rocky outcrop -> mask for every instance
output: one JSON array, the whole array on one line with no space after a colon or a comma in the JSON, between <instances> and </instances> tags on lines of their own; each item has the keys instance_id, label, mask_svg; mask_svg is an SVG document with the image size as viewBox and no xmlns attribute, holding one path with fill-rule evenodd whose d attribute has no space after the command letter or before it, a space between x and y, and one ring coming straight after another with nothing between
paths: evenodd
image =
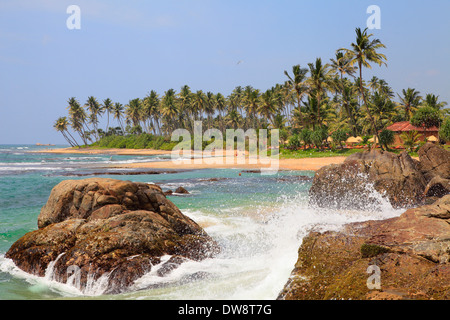
<instances>
[{"instance_id":1,"label":"rocky outcrop","mask_svg":"<svg viewBox=\"0 0 450 320\"><path fill-rule=\"evenodd\" d=\"M420 148L418 152L420 161L420 167L426 179L429 181L435 176L439 176L445 179L450 179L450 151L444 149L434 144L430 143L426 143L425 145Z\"/></svg>"},{"instance_id":2,"label":"rocky outcrop","mask_svg":"<svg viewBox=\"0 0 450 320\"><path fill-rule=\"evenodd\" d=\"M361 208L372 207L380 202L379 195L385 197L394 208L411 207L424 204L427 197L433 197L432 201L450 192L448 180L450 173L450 152L428 142L419 151L419 161L414 160L405 152L398 155L393 153L376 150L369 152L357 153L350 156L342 164L323 167L315 175L310 192L310 203L319 207L344 208Z\"/></svg>"},{"instance_id":3,"label":"rocky outcrop","mask_svg":"<svg viewBox=\"0 0 450 320\"><path fill-rule=\"evenodd\" d=\"M450 193L450 152L431 143L426 143L419 151L420 164L419 166L427 182L424 193L427 197L431 197L433 199L438 198Z\"/></svg>"},{"instance_id":4,"label":"rocky outcrop","mask_svg":"<svg viewBox=\"0 0 450 320\"><path fill-rule=\"evenodd\" d=\"M398 155L389 152L375 151L354 154L348 157L343 164L326 166L318 171L315 176L310 191L310 202L320 207L345 208L364 208L374 205L377 201L378 194L385 196L394 207L413 206L422 203L424 190L427 182L413 160L406 152Z\"/></svg>"},{"instance_id":5,"label":"rocky outcrop","mask_svg":"<svg viewBox=\"0 0 450 320\"><path fill-rule=\"evenodd\" d=\"M450 299L450 195L446 195L434 204L408 210L399 217L380 221L372 221L348 224L339 232L312 232L304 238L298 253L298 260L288 282L278 298L288 300L325 299ZM381 287L377 289L373 287L373 276L377 276ZM378 275L373 271L378 270Z\"/></svg>"},{"instance_id":6,"label":"rocky outcrop","mask_svg":"<svg viewBox=\"0 0 450 320\"><path fill-rule=\"evenodd\" d=\"M152 266L159 263L162 256L172 255L176 265L188 259L199 260L212 256L219 251L218 245L207 235L203 229L179 210L163 193L160 187L154 185L109 179L92 178L83 180L69 180L61 182L52 191L38 218L38 230L28 233L11 246L5 257L12 259L18 267L27 272L43 277L51 262L55 280L65 283L71 271L75 268L78 273L81 289L86 288L90 281L107 276L108 281L106 293L115 293L126 291L135 280L151 270Z\"/></svg>"}]
</instances>

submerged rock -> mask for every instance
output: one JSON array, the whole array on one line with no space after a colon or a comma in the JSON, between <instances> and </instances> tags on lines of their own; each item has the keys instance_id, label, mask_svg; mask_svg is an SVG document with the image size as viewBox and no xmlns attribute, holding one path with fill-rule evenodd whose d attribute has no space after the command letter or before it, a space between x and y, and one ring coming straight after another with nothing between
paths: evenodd
<instances>
[{"instance_id":1,"label":"submerged rock","mask_svg":"<svg viewBox=\"0 0 450 320\"><path fill-rule=\"evenodd\" d=\"M189 194L189 192L183 187L182 186L178 187L175 191L175 193L180 194Z\"/></svg>"},{"instance_id":2,"label":"submerged rock","mask_svg":"<svg viewBox=\"0 0 450 320\"><path fill-rule=\"evenodd\" d=\"M109 179L93 178L82 180L66 180L54 187L47 202L43 207L38 218L38 230L28 233L14 243L5 256L12 259L18 267L25 271L43 277L51 262L54 280L66 283L71 270L76 269L82 291L88 286L90 281L108 276L105 293L117 293L126 291L135 280L151 270L152 266L159 263L162 256L167 255L178 256L182 259L200 260L212 256L220 250L217 244L199 225L185 215L169 200L165 196L160 187L149 184Z\"/></svg>"},{"instance_id":3,"label":"submerged rock","mask_svg":"<svg viewBox=\"0 0 450 320\"><path fill-rule=\"evenodd\" d=\"M446 300L450 299L450 194L432 204L408 210L399 217L380 221L372 221L348 224L340 231L331 231L322 233L312 232L304 238L298 253L298 259L289 280L280 294L279 299L293 300L348 299L435 299ZM371 287L375 269L379 270L380 289Z\"/></svg>"}]
</instances>

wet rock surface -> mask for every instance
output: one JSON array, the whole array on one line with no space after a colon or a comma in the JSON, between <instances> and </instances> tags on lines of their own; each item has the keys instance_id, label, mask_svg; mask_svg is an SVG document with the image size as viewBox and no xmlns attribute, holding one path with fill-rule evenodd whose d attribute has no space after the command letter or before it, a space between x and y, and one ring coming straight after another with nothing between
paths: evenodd
<instances>
[{"instance_id":1,"label":"wet rock surface","mask_svg":"<svg viewBox=\"0 0 450 320\"><path fill-rule=\"evenodd\" d=\"M355 208L362 209L376 205L379 200L378 194L386 198L394 208L407 208L425 204L428 197L432 198L429 202L433 202L438 198L450 193L450 152L434 144L427 143L420 149L419 154L420 161L413 160L405 151L398 155L393 153L376 150L369 152L357 153L347 157L343 164L325 166L316 173L310 192L310 203L316 206L342 209Z\"/></svg>"},{"instance_id":2,"label":"wet rock surface","mask_svg":"<svg viewBox=\"0 0 450 320\"><path fill-rule=\"evenodd\" d=\"M280 294L279 299L294 300L310 299L314 300L327 299L450 299L450 194L433 204L408 210L399 217L380 221L372 221L348 224L339 232L312 232L305 238L298 252L298 259L290 278L284 289ZM370 288L372 273L367 272L370 266L379 270L380 289Z\"/></svg>"},{"instance_id":3,"label":"wet rock surface","mask_svg":"<svg viewBox=\"0 0 450 320\"><path fill-rule=\"evenodd\" d=\"M54 187L47 202L43 207L38 218L38 229L25 235L12 245L6 256L14 261L17 266L28 273L43 276L51 263L55 280L65 283L73 267L77 270L82 291L88 286L90 281L97 280L101 277L107 277L106 293L118 293L128 290L135 280L151 270L152 266L159 263L162 256L169 255L174 256L174 261L183 261L187 259L200 260L212 256L220 250L216 242L198 225L184 214L169 200L165 196L160 187L149 184L109 179L93 178L82 180L66 180Z\"/></svg>"}]
</instances>

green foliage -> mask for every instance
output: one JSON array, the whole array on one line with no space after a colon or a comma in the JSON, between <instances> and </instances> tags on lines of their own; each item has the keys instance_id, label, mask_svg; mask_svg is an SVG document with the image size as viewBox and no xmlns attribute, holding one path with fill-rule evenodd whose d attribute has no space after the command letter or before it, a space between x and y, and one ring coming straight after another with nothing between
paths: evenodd
<instances>
[{"instance_id":1,"label":"green foliage","mask_svg":"<svg viewBox=\"0 0 450 320\"><path fill-rule=\"evenodd\" d=\"M310 145L312 143L311 134L312 136L312 131L306 128L305 128L300 131L299 136L300 140L302 140L305 146Z\"/></svg>"},{"instance_id":2,"label":"green foliage","mask_svg":"<svg viewBox=\"0 0 450 320\"><path fill-rule=\"evenodd\" d=\"M447 117L444 122L439 132L439 137L446 142L450 142L450 117Z\"/></svg>"},{"instance_id":3,"label":"green foliage","mask_svg":"<svg viewBox=\"0 0 450 320\"><path fill-rule=\"evenodd\" d=\"M322 148L324 141L327 139L328 135L327 129L324 127L322 127L315 130L311 133L311 139L315 146L319 148Z\"/></svg>"},{"instance_id":4,"label":"green foliage","mask_svg":"<svg viewBox=\"0 0 450 320\"><path fill-rule=\"evenodd\" d=\"M379 133L379 135L380 143L384 145L386 148L394 142L395 137L395 133L392 131L385 129Z\"/></svg>"},{"instance_id":5,"label":"green foliage","mask_svg":"<svg viewBox=\"0 0 450 320\"><path fill-rule=\"evenodd\" d=\"M403 145L409 149L409 152L413 152L414 147L418 145L419 141L419 139L422 135L415 131L408 131L410 132L405 132L400 135L400 137L403 141Z\"/></svg>"},{"instance_id":6,"label":"green foliage","mask_svg":"<svg viewBox=\"0 0 450 320\"><path fill-rule=\"evenodd\" d=\"M424 127L429 128L434 126L439 127L442 122L442 119L438 110L432 107L426 106L419 108L413 116L410 123L417 127Z\"/></svg>"},{"instance_id":7,"label":"green foliage","mask_svg":"<svg viewBox=\"0 0 450 320\"><path fill-rule=\"evenodd\" d=\"M336 129L331 135L333 142L338 143L342 148L342 142L347 140L349 133L349 131L345 129Z\"/></svg>"},{"instance_id":8,"label":"green foliage","mask_svg":"<svg viewBox=\"0 0 450 320\"><path fill-rule=\"evenodd\" d=\"M152 134L143 133L138 135L116 136L108 136L104 137L97 142L91 146L102 148L141 149L173 150L171 149L178 143L176 142L165 141L165 137L150 135Z\"/></svg>"},{"instance_id":9,"label":"green foliage","mask_svg":"<svg viewBox=\"0 0 450 320\"><path fill-rule=\"evenodd\" d=\"M327 150L310 149L304 150L298 150L294 149L294 150L284 148L280 148L280 159L292 159L315 158L333 157L338 156L348 156L355 153L359 153L364 151L364 149L349 149Z\"/></svg>"},{"instance_id":10,"label":"green foliage","mask_svg":"<svg viewBox=\"0 0 450 320\"><path fill-rule=\"evenodd\" d=\"M288 144L289 148L296 149L301 147L301 139L299 134L295 134L289 138L289 142Z\"/></svg>"}]
</instances>

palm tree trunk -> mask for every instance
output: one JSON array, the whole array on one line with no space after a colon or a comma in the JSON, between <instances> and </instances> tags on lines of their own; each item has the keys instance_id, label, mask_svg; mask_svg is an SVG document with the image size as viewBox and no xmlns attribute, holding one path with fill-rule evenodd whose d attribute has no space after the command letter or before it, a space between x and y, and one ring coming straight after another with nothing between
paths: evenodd
<instances>
[{"instance_id":1,"label":"palm tree trunk","mask_svg":"<svg viewBox=\"0 0 450 320\"><path fill-rule=\"evenodd\" d=\"M105 132L105 136L107 134L109 126L109 112L107 109L107 124Z\"/></svg>"},{"instance_id":2,"label":"palm tree trunk","mask_svg":"<svg viewBox=\"0 0 450 320\"><path fill-rule=\"evenodd\" d=\"M380 148L384 151L384 149L381 143L381 141L379 137L377 127L374 119L369 109L364 92L362 82L362 64L363 63L359 62L360 80L360 88L364 103L365 106L373 127L374 133L377 139L379 144L380 144ZM375 150L376 143L374 143L374 148Z\"/></svg>"},{"instance_id":3,"label":"palm tree trunk","mask_svg":"<svg viewBox=\"0 0 450 320\"><path fill-rule=\"evenodd\" d=\"M301 95L297 94L298 107L300 122L300 128L303 124L303 117L301 109L301 101L300 96Z\"/></svg>"},{"instance_id":4,"label":"palm tree trunk","mask_svg":"<svg viewBox=\"0 0 450 320\"><path fill-rule=\"evenodd\" d=\"M74 147L73 143L71 141L67 136L64 131L60 131L63 136L67 142L72 146L70 147Z\"/></svg>"},{"instance_id":5,"label":"palm tree trunk","mask_svg":"<svg viewBox=\"0 0 450 320\"><path fill-rule=\"evenodd\" d=\"M73 141L72 142L74 143L74 147L75 145L79 147L80 147L76 140L67 129L66 131L69 136L70 136Z\"/></svg>"}]
</instances>

